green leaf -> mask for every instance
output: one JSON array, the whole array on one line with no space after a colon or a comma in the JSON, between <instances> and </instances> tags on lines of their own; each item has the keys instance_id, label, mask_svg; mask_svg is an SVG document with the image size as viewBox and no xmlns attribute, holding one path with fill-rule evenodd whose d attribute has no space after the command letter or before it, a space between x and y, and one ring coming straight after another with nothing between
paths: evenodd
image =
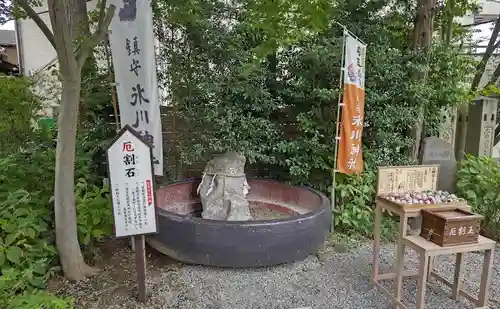
<instances>
[{"instance_id":1,"label":"green leaf","mask_svg":"<svg viewBox=\"0 0 500 309\"><path fill-rule=\"evenodd\" d=\"M2 251L0 251L0 269L1 269L3 265L4 265L6 260L5 253Z\"/></svg>"},{"instance_id":2,"label":"green leaf","mask_svg":"<svg viewBox=\"0 0 500 309\"><path fill-rule=\"evenodd\" d=\"M472 190L468 190L466 193L468 199L472 199L474 200L476 199L476 195L474 191Z\"/></svg>"},{"instance_id":3,"label":"green leaf","mask_svg":"<svg viewBox=\"0 0 500 309\"><path fill-rule=\"evenodd\" d=\"M14 231L18 228L16 224L12 223L4 227L4 232L9 233L15 232Z\"/></svg>"},{"instance_id":4,"label":"green leaf","mask_svg":"<svg viewBox=\"0 0 500 309\"><path fill-rule=\"evenodd\" d=\"M17 233L15 234L16 233L11 233L6 236L5 241L6 246L9 246L15 242L17 237Z\"/></svg>"},{"instance_id":5,"label":"green leaf","mask_svg":"<svg viewBox=\"0 0 500 309\"><path fill-rule=\"evenodd\" d=\"M41 263L35 263L33 266L33 271L38 274L43 275L45 275L47 271L46 266L45 264Z\"/></svg>"},{"instance_id":6,"label":"green leaf","mask_svg":"<svg viewBox=\"0 0 500 309\"><path fill-rule=\"evenodd\" d=\"M30 238L33 239L36 237L36 231L32 228L27 228L25 232L25 235Z\"/></svg>"},{"instance_id":7,"label":"green leaf","mask_svg":"<svg viewBox=\"0 0 500 309\"><path fill-rule=\"evenodd\" d=\"M105 234L103 230L97 229L96 229L92 231L92 236L94 236L94 238L98 238L104 236L104 234Z\"/></svg>"},{"instance_id":8,"label":"green leaf","mask_svg":"<svg viewBox=\"0 0 500 309\"><path fill-rule=\"evenodd\" d=\"M24 208L18 208L15 212L16 216L18 217L30 215L28 214L30 213L28 209Z\"/></svg>"},{"instance_id":9,"label":"green leaf","mask_svg":"<svg viewBox=\"0 0 500 309\"><path fill-rule=\"evenodd\" d=\"M93 219L93 224L96 225L97 225L101 222L101 218L98 216L94 216Z\"/></svg>"},{"instance_id":10,"label":"green leaf","mask_svg":"<svg viewBox=\"0 0 500 309\"><path fill-rule=\"evenodd\" d=\"M19 265L21 261L21 257L23 256L23 252L22 249L16 246L12 246L10 247L9 247L6 253L6 256L9 261L15 264Z\"/></svg>"},{"instance_id":11,"label":"green leaf","mask_svg":"<svg viewBox=\"0 0 500 309\"><path fill-rule=\"evenodd\" d=\"M84 224L78 224L79 232L83 233L87 233L89 231L88 227Z\"/></svg>"},{"instance_id":12,"label":"green leaf","mask_svg":"<svg viewBox=\"0 0 500 309\"><path fill-rule=\"evenodd\" d=\"M84 237L83 241L81 242L85 245L88 245L90 242L91 235L90 234L86 234Z\"/></svg>"},{"instance_id":13,"label":"green leaf","mask_svg":"<svg viewBox=\"0 0 500 309\"><path fill-rule=\"evenodd\" d=\"M30 279L29 282L31 285L40 289L45 289L46 287L45 281L42 278L38 277L34 277Z\"/></svg>"}]
</instances>

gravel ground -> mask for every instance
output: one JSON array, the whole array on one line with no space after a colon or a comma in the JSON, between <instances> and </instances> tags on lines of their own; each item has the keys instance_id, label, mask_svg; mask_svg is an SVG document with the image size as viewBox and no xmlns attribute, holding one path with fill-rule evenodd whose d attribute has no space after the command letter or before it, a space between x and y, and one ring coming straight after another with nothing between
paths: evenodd
<instances>
[{"instance_id":1,"label":"gravel ground","mask_svg":"<svg viewBox=\"0 0 500 309\"><path fill-rule=\"evenodd\" d=\"M80 308L149 308L216 309L289 309L305 307L316 309L331 309L335 308L350 309L391 309L391 303L384 295L372 289L371 279L371 244L366 244L356 249L342 253L331 253L321 258L322 262L315 256L311 256L304 261L275 267L255 269L224 269L168 263L158 264L161 258L156 257L154 262L150 262L148 284L151 295L147 305L137 304L132 298L135 292L134 276L132 255L128 249L117 250L114 254L123 269L108 266L100 277L91 279L92 283L64 284L64 293L76 296ZM435 282L431 282L427 289L426 309L461 309L474 307L463 298L458 303L450 298L451 293L450 289ZM472 292L478 292L482 258L482 254L470 253L465 256L464 286ZM497 249L493 274L490 298L490 309L500 309L500 250ZM437 264L440 272L448 278L452 278L454 263L454 257L440 257ZM381 250L382 271L389 271L394 246L390 245ZM404 287L406 302L414 304L415 300L416 284L415 280L407 280ZM418 261L415 253L408 250L406 260L409 269L414 269ZM117 271L127 280L120 283L116 276ZM108 282L103 286L98 282ZM391 281L387 281L387 286L391 286Z\"/></svg>"}]
</instances>

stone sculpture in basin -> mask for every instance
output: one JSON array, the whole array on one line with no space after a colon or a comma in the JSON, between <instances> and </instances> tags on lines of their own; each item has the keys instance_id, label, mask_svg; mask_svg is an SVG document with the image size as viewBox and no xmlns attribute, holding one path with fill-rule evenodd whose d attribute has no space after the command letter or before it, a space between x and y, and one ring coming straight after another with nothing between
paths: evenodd
<instances>
[{"instance_id":1,"label":"stone sculpture in basin","mask_svg":"<svg viewBox=\"0 0 500 309\"><path fill-rule=\"evenodd\" d=\"M236 152L231 151L221 155L217 156L208 162L204 170L202 180L197 191L200 196L203 209L202 215L203 219L234 221L242 221L253 220L250 212L249 203L246 198L250 188L247 182L246 176L244 170L246 161L246 157Z\"/></svg>"}]
</instances>

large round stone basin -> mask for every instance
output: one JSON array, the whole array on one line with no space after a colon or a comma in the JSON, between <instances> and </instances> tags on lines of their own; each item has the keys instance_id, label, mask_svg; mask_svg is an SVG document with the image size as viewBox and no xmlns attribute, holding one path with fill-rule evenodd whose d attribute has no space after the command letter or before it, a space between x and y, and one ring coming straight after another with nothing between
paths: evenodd
<instances>
[{"instance_id":1,"label":"large round stone basin","mask_svg":"<svg viewBox=\"0 0 500 309\"><path fill-rule=\"evenodd\" d=\"M251 188L248 197L254 221L222 221L201 219L202 206L196 191L201 179L193 179L158 188L156 193L158 220L158 234L146 237L148 244L157 250L181 262L222 267L253 267L275 265L304 259L319 248L323 243L329 230L331 221L330 204L325 195L309 188L296 187L272 180L247 180Z\"/></svg>"}]
</instances>

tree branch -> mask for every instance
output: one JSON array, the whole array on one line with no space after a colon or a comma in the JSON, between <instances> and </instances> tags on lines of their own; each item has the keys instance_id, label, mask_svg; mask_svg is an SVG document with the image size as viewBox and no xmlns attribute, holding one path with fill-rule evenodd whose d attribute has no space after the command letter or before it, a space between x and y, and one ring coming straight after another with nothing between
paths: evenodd
<instances>
[{"instance_id":1,"label":"tree branch","mask_svg":"<svg viewBox=\"0 0 500 309\"><path fill-rule=\"evenodd\" d=\"M47 25L27 2L26 0L17 0L16 3L26 12L27 16L31 18L39 28L44 34L53 47L55 50L56 48L55 39L53 34L52 32Z\"/></svg>"},{"instance_id":2,"label":"tree branch","mask_svg":"<svg viewBox=\"0 0 500 309\"><path fill-rule=\"evenodd\" d=\"M104 38L107 33L107 31L112 20L113 19L116 7L114 5L110 5L106 10L106 0L101 0L99 8L99 16L97 28L93 34L89 37L84 39L77 52L76 59L80 68L84 66L85 62L93 48L101 42Z\"/></svg>"},{"instance_id":3,"label":"tree branch","mask_svg":"<svg viewBox=\"0 0 500 309\"><path fill-rule=\"evenodd\" d=\"M500 141L500 125L497 124L496 129L495 127L494 141L493 146L497 145Z\"/></svg>"},{"instance_id":4,"label":"tree branch","mask_svg":"<svg viewBox=\"0 0 500 309\"><path fill-rule=\"evenodd\" d=\"M492 85L495 85L497 81L500 76L500 63L498 63L496 68L492 75L487 83L484 88L486 88Z\"/></svg>"},{"instance_id":5,"label":"tree branch","mask_svg":"<svg viewBox=\"0 0 500 309\"><path fill-rule=\"evenodd\" d=\"M454 17L453 13L455 6L455 0L450 0L446 2L446 17L447 21L446 22L446 26L445 41L447 46L449 46L452 38L453 23Z\"/></svg>"},{"instance_id":6,"label":"tree branch","mask_svg":"<svg viewBox=\"0 0 500 309\"><path fill-rule=\"evenodd\" d=\"M493 48L493 51L499 47L500 45L500 40L497 42L496 42Z\"/></svg>"},{"instance_id":7,"label":"tree branch","mask_svg":"<svg viewBox=\"0 0 500 309\"><path fill-rule=\"evenodd\" d=\"M496 22L499 19L497 18L498 19L489 20L476 23L462 25L458 25L458 27L462 27L464 28L468 27L472 27L485 24Z\"/></svg>"},{"instance_id":8,"label":"tree branch","mask_svg":"<svg viewBox=\"0 0 500 309\"><path fill-rule=\"evenodd\" d=\"M477 90L480 80L484 73L487 63L491 57L497 45L496 41L500 32L500 19L497 19L489 41L488 45L484 54L481 60L477 65L475 74L472 82L471 89L473 92Z\"/></svg>"}]
</instances>

